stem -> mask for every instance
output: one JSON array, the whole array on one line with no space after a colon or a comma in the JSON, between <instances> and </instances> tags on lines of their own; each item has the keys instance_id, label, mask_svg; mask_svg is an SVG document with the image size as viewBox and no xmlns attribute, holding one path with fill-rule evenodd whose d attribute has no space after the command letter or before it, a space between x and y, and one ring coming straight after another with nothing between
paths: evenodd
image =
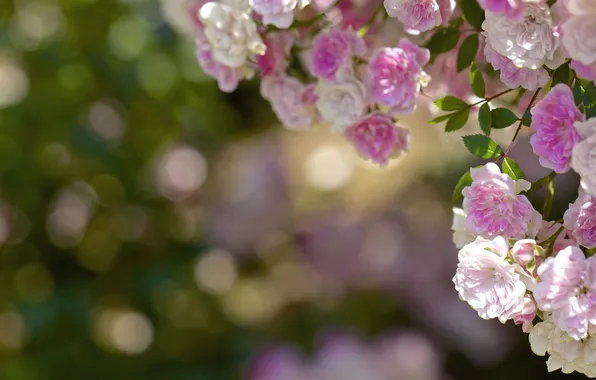
<instances>
[{"instance_id":1,"label":"stem","mask_svg":"<svg viewBox=\"0 0 596 380\"><path fill-rule=\"evenodd\" d=\"M533 105L538 95L542 88L538 88L534 94L529 104L525 110L523 115L519 122L516 130L512 140L507 149L503 154L503 157L506 157L512 148L514 143L518 136L520 131L523 124L523 119L524 115L528 112Z\"/></svg>"},{"instance_id":2,"label":"stem","mask_svg":"<svg viewBox=\"0 0 596 380\"><path fill-rule=\"evenodd\" d=\"M358 30L357 34L361 37L362 37L367 34L370 28L379 14L384 10L384 5L382 4L381 3L373 13L367 22Z\"/></svg>"},{"instance_id":3,"label":"stem","mask_svg":"<svg viewBox=\"0 0 596 380\"><path fill-rule=\"evenodd\" d=\"M554 182L555 181L551 180L548 185L548 191L543 208L543 213L542 211L543 217L544 219L548 219L549 216L552 209L552 204L554 197Z\"/></svg>"},{"instance_id":4,"label":"stem","mask_svg":"<svg viewBox=\"0 0 596 380\"><path fill-rule=\"evenodd\" d=\"M491 97L487 98L484 99L473 104L468 105L469 108L473 107L485 102L489 102L501 96L511 92L515 90L513 89L509 89L504 91L503 91Z\"/></svg>"}]
</instances>

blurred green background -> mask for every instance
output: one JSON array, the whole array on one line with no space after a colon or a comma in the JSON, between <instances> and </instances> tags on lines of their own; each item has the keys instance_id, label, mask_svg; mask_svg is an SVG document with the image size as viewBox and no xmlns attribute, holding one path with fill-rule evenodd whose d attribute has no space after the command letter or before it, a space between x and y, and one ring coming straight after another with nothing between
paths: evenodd
<instances>
[{"instance_id":1,"label":"blurred green background","mask_svg":"<svg viewBox=\"0 0 596 380\"><path fill-rule=\"evenodd\" d=\"M244 378L248 363L264 346L291 341L308 353L315 349L317 334L329 327L347 328L371 338L397 328L410 327L427 337L439 354L445 379L497 379L560 378L545 374L544 359L532 356L524 335L514 327L480 320L456 295L450 282L456 263L449 229L451 221L450 190L468 164L453 137L443 137L423 124L424 114L410 119L415 147L408 157L382 170L363 163L340 138L318 129L301 134L283 131L258 93L258 81L244 82L234 94L224 94L198 67L182 0L1 0L0 5L0 379L15 380L117 379L220 380Z\"/></svg>"}]
</instances>

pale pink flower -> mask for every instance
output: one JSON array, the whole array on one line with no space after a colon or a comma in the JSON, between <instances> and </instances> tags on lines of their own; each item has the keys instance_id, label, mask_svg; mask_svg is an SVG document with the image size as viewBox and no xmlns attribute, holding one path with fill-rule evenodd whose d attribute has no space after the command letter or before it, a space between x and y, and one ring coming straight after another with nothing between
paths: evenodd
<instances>
[{"instance_id":1,"label":"pale pink flower","mask_svg":"<svg viewBox=\"0 0 596 380\"><path fill-rule=\"evenodd\" d=\"M532 323L536 316L536 310L537 312L536 304L532 297L526 294L520 307L514 311L510 317L511 317L516 325L522 325L522 331L526 333L529 332Z\"/></svg>"},{"instance_id":2,"label":"pale pink flower","mask_svg":"<svg viewBox=\"0 0 596 380\"><path fill-rule=\"evenodd\" d=\"M382 166L386 165L390 159L398 157L402 151L407 151L409 144L409 131L405 129L395 125L391 118L385 114L377 112L366 116L347 128L345 131L345 136L354 146L360 155L369 160Z\"/></svg>"},{"instance_id":3,"label":"pale pink flower","mask_svg":"<svg viewBox=\"0 0 596 380\"><path fill-rule=\"evenodd\" d=\"M313 75L318 78L333 82L340 80L342 75L350 72L353 65L353 58L362 56L366 52L366 47L363 40L351 29L346 29L334 28L329 31L320 33L313 39L312 46L310 53L310 68Z\"/></svg>"},{"instance_id":4,"label":"pale pink flower","mask_svg":"<svg viewBox=\"0 0 596 380\"><path fill-rule=\"evenodd\" d=\"M511 19L505 14L486 12L486 18L482 25L486 38L486 42L497 52L513 61L516 66L536 69L546 64L550 68L556 68L565 60L559 50L560 42L555 32L550 8L545 4L540 2L535 4L524 4L524 16L521 20Z\"/></svg>"},{"instance_id":5,"label":"pale pink flower","mask_svg":"<svg viewBox=\"0 0 596 380\"><path fill-rule=\"evenodd\" d=\"M535 212L527 198L518 193L529 188L527 181L520 180L516 182L507 175L502 173L497 165L493 163L487 163L484 167L471 169L471 174L473 181L472 185L463 189L462 194L464 195L463 208L467 216L467 223L471 232L486 238L492 238L498 236L503 236L509 238L523 238L528 231Z\"/></svg>"},{"instance_id":6,"label":"pale pink flower","mask_svg":"<svg viewBox=\"0 0 596 380\"><path fill-rule=\"evenodd\" d=\"M271 24L279 28L284 29L290 27L293 22L295 9L302 8L307 5L309 1L302 0L250 0L250 4L255 12L263 17L263 23L266 25Z\"/></svg>"},{"instance_id":7,"label":"pale pink flower","mask_svg":"<svg viewBox=\"0 0 596 380\"><path fill-rule=\"evenodd\" d=\"M596 81L596 62L590 65L585 65L578 61L573 60L570 65L571 68L576 71L577 75L582 78L592 81Z\"/></svg>"},{"instance_id":8,"label":"pale pink flower","mask_svg":"<svg viewBox=\"0 0 596 380\"><path fill-rule=\"evenodd\" d=\"M562 43L570 58L578 61L586 65L591 65L596 63L596 23L594 22L596 14L591 15L572 16L561 26L562 34L561 39Z\"/></svg>"},{"instance_id":9,"label":"pale pink flower","mask_svg":"<svg viewBox=\"0 0 596 380\"><path fill-rule=\"evenodd\" d=\"M398 18L404 25L408 29L415 30L419 32L430 30L437 26L441 25L442 19L440 8L436 0L385 0L384 5L388 15L393 18Z\"/></svg>"},{"instance_id":10,"label":"pale pink flower","mask_svg":"<svg viewBox=\"0 0 596 380\"><path fill-rule=\"evenodd\" d=\"M421 66L427 63L430 58L429 50L420 48L403 38L398 48L381 48L374 52L368 64L365 82L369 91L370 100L389 107L391 114L397 116L410 114L416 109L416 98L421 89L420 79L423 74Z\"/></svg>"},{"instance_id":11,"label":"pale pink flower","mask_svg":"<svg viewBox=\"0 0 596 380\"><path fill-rule=\"evenodd\" d=\"M269 33L264 41L266 47L266 51L264 55L257 55L256 58L257 65L259 66L261 76L282 74L288 65L288 59L292 43L293 37L290 33L282 31L283 32Z\"/></svg>"},{"instance_id":12,"label":"pale pink flower","mask_svg":"<svg viewBox=\"0 0 596 380\"><path fill-rule=\"evenodd\" d=\"M315 120L316 114L315 103L316 99L313 95L313 86L303 84L293 77L285 75L265 76L261 81L261 95L271 103L273 110L279 119L286 128L294 130L302 130L310 128Z\"/></svg>"},{"instance_id":13,"label":"pale pink flower","mask_svg":"<svg viewBox=\"0 0 596 380\"><path fill-rule=\"evenodd\" d=\"M563 0L562 2L565 6L570 14L578 16L591 15L593 16L596 15L596 3L592 0Z\"/></svg>"},{"instance_id":14,"label":"pale pink flower","mask_svg":"<svg viewBox=\"0 0 596 380\"><path fill-rule=\"evenodd\" d=\"M577 243L587 248L596 248L596 197L586 194L580 189L580 193L576 201L570 205L568 210L564 213L564 224L566 228L570 230Z\"/></svg>"},{"instance_id":15,"label":"pale pink flower","mask_svg":"<svg viewBox=\"0 0 596 380\"><path fill-rule=\"evenodd\" d=\"M437 0L439 7L440 12L443 26L448 26L456 7L456 1L454 0Z\"/></svg>"},{"instance_id":16,"label":"pale pink flower","mask_svg":"<svg viewBox=\"0 0 596 380\"><path fill-rule=\"evenodd\" d=\"M201 32L199 32L196 39L196 57L203 71L217 80L220 90L224 92L230 92L234 91L241 80L250 78L253 74L252 70L251 70L246 67L230 67L214 60L212 53L211 46L203 36Z\"/></svg>"},{"instance_id":17,"label":"pale pink flower","mask_svg":"<svg viewBox=\"0 0 596 380\"><path fill-rule=\"evenodd\" d=\"M484 10L489 11L494 13L503 14L509 18L513 20L519 20L523 19L524 13L524 0L479 0L479 4Z\"/></svg>"},{"instance_id":18,"label":"pale pink flower","mask_svg":"<svg viewBox=\"0 0 596 380\"><path fill-rule=\"evenodd\" d=\"M508 88L516 88L520 86L528 90L533 91L547 84L550 78L550 76L544 68L540 67L535 69L527 68L521 68L516 66L513 61L495 51L490 44L485 44L484 50L484 54L488 62L491 63L495 70L500 70L500 79Z\"/></svg>"},{"instance_id":19,"label":"pale pink flower","mask_svg":"<svg viewBox=\"0 0 596 380\"><path fill-rule=\"evenodd\" d=\"M571 167L580 175L582 189L591 195L596 196L596 118L591 118L582 122L576 122L575 127L583 140L573 148Z\"/></svg>"},{"instance_id":20,"label":"pale pink flower","mask_svg":"<svg viewBox=\"0 0 596 380\"><path fill-rule=\"evenodd\" d=\"M559 173L563 173L569 170L573 148L580 140L580 136L574 126L575 121L583 120L583 115L575 105L572 91L569 87L561 83L552 88L550 92L531 109L532 118L531 127L535 132L530 140L534 153L539 156L540 164Z\"/></svg>"},{"instance_id":21,"label":"pale pink flower","mask_svg":"<svg viewBox=\"0 0 596 380\"><path fill-rule=\"evenodd\" d=\"M502 323L511 318L518 309L523 308L526 286L523 281L515 266L505 260L509 247L508 242L503 237L497 237L491 241L478 237L474 242L464 246L458 255L459 263L453 281L461 299L469 304L478 314L483 319L499 318Z\"/></svg>"},{"instance_id":22,"label":"pale pink flower","mask_svg":"<svg viewBox=\"0 0 596 380\"><path fill-rule=\"evenodd\" d=\"M574 339L582 339L587 336L589 325L596 322L596 257L586 258L580 248L576 246L570 246L557 253L555 257L549 257L538 269L539 281L534 290L534 295L538 308L546 312L552 312L553 319L558 328L566 332Z\"/></svg>"}]
</instances>

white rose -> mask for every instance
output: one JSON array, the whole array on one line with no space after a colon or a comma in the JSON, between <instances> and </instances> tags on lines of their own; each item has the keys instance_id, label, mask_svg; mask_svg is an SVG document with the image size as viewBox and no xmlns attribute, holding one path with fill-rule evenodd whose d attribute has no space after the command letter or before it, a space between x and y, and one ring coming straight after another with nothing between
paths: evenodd
<instances>
[{"instance_id":1,"label":"white rose","mask_svg":"<svg viewBox=\"0 0 596 380\"><path fill-rule=\"evenodd\" d=\"M365 113L367 105L367 98L366 89L363 83L354 78L350 78L340 83L331 83L326 81L320 80L317 85L315 92L318 97L316 104L318 110L325 121L330 122L332 131L341 131L354 122Z\"/></svg>"},{"instance_id":2,"label":"white rose","mask_svg":"<svg viewBox=\"0 0 596 380\"><path fill-rule=\"evenodd\" d=\"M562 29L562 43L571 58L577 60L586 65L589 65L596 62L596 15L580 16L572 17L563 24Z\"/></svg>"},{"instance_id":3,"label":"white rose","mask_svg":"<svg viewBox=\"0 0 596 380\"><path fill-rule=\"evenodd\" d=\"M502 323L510 318L524 303L524 297L527 289L516 267L505 260L510 246L504 238L498 237L492 240L487 240L479 237L473 242L463 247L458 254L459 263L453 281L460 298L468 303L478 314L483 319L499 318Z\"/></svg>"},{"instance_id":4,"label":"white rose","mask_svg":"<svg viewBox=\"0 0 596 380\"><path fill-rule=\"evenodd\" d=\"M232 67L239 67L244 65L250 53L261 55L265 53L266 47L257 31L257 27L249 12L248 0L226 0L221 2L211 2L207 3L200 9L199 16L204 25L204 33L212 48L213 52L213 58L217 61L225 65Z\"/></svg>"},{"instance_id":5,"label":"white rose","mask_svg":"<svg viewBox=\"0 0 596 380\"><path fill-rule=\"evenodd\" d=\"M453 241L457 249L461 249L466 245L473 242L475 240L476 236L470 232L467 226L466 218L466 214L463 209L455 207L453 209L453 222L452 226L453 236Z\"/></svg>"},{"instance_id":6,"label":"white rose","mask_svg":"<svg viewBox=\"0 0 596 380\"><path fill-rule=\"evenodd\" d=\"M310 0L250 0L250 4L255 12L263 16L263 23L266 25L271 24L279 28L286 29L293 23L294 17L294 12L296 8L301 9L309 4Z\"/></svg>"},{"instance_id":7,"label":"white rose","mask_svg":"<svg viewBox=\"0 0 596 380\"><path fill-rule=\"evenodd\" d=\"M547 364L548 371L552 372L560 369L564 373L571 373L575 371L582 373L592 378L596 376L596 340L592 332L586 339L580 340L576 340L572 338L564 332L557 328L550 315L546 315L544 322L539 323L533 327L529 334L529 339L532 351L536 354L540 356L550 355Z\"/></svg>"},{"instance_id":8,"label":"white rose","mask_svg":"<svg viewBox=\"0 0 596 380\"><path fill-rule=\"evenodd\" d=\"M584 15L596 15L596 1L592 0L567 0L567 2L565 5L568 11L573 15L581 16Z\"/></svg>"},{"instance_id":9,"label":"white rose","mask_svg":"<svg viewBox=\"0 0 596 380\"><path fill-rule=\"evenodd\" d=\"M536 69L545 65L556 69L565 59L559 51L560 41L556 38L553 28L553 22L550 10L545 4L525 3L525 18L521 21L516 21L501 13L486 12L486 18L482 26L486 33L486 41L495 51L511 60L517 67L524 68Z\"/></svg>"},{"instance_id":10,"label":"white rose","mask_svg":"<svg viewBox=\"0 0 596 380\"><path fill-rule=\"evenodd\" d=\"M574 146L572 153L571 167L580 175L582 187L586 192L596 197L596 117L583 122L576 122L575 126L579 133L584 138L585 139Z\"/></svg>"}]
</instances>

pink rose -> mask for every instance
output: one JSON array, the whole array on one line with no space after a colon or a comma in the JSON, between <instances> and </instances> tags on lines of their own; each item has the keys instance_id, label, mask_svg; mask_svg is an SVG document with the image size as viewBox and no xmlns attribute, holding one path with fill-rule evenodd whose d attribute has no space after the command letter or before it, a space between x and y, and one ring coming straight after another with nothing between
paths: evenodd
<instances>
[{"instance_id":1,"label":"pink rose","mask_svg":"<svg viewBox=\"0 0 596 380\"><path fill-rule=\"evenodd\" d=\"M377 112L366 116L347 128L344 133L346 137L354 146L361 156L369 160L382 166L386 165L390 159L398 157L402 151L407 151L409 144L409 131L403 128L394 125L394 123L388 115Z\"/></svg>"},{"instance_id":2,"label":"pink rose","mask_svg":"<svg viewBox=\"0 0 596 380\"><path fill-rule=\"evenodd\" d=\"M436 0L385 0L384 5L388 15L393 18L397 18L403 23L406 28L421 32L429 30L442 24L442 18L440 8Z\"/></svg>"},{"instance_id":3,"label":"pink rose","mask_svg":"<svg viewBox=\"0 0 596 380\"><path fill-rule=\"evenodd\" d=\"M463 189L462 193L464 197L463 208L467 216L467 224L471 232L486 238L501 236L508 238L522 238L527 233L535 211L527 198L523 195L518 193L529 188L529 184L522 180L516 182L507 175L502 173L497 165L493 163L487 163L483 168L471 168L471 174L473 181L472 185Z\"/></svg>"},{"instance_id":4,"label":"pink rose","mask_svg":"<svg viewBox=\"0 0 596 380\"><path fill-rule=\"evenodd\" d=\"M350 29L342 29L336 28L327 32L319 33L313 40L310 55L311 71L314 76L318 78L333 82L337 82L339 76L347 71L351 71L353 63L353 58L361 56L365 53L366 47L362 39L357 36L355 32Z\"/></svg>"},{"instance_id":5,"label":"pink rose","mask_svg":"<svg viewBox=\"0 0 596 380\"><path fill-rule=\"evenodd\" d=\"M558 84L541 100L531 109L532 119L531 128L535 131L530 140L534 153L539 156L540 164L545 167L552 169L558 173L563 173L569 170L573 147L580 141L580 137L574 125L575 121L583 120L583 116L575 104L571 89L564 84Z\"/></svg>"}]
</instances>

